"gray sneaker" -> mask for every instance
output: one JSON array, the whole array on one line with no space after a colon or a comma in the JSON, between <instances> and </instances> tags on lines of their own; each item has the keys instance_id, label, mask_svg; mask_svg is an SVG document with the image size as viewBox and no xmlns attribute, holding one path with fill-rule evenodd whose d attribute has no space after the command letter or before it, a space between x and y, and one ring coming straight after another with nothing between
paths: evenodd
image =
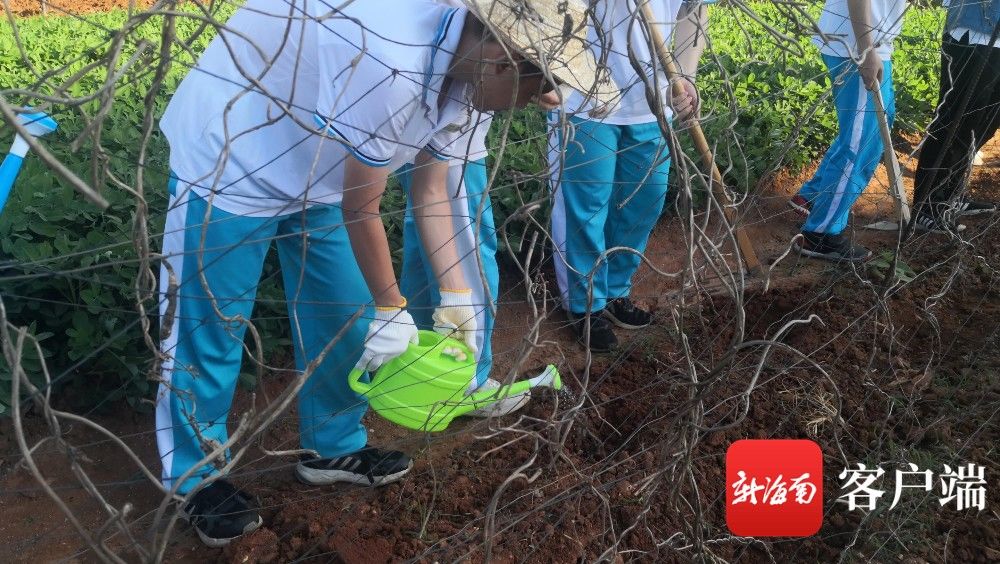
<instances>
[{"instance_id":1,"label":"gray sneaker","mask_svg":"<svg viewBox=\"0 0 1000 564\"><path fill-rule=\"evenodd\" d=\"M399 451L382 449L368 446L356 452L337 457L327 458L317 458L309 456L302 456L296 468L296 475L300 481L310 485L328 485L339 482L375 486L385 485L399 480L412 469L412 461L409 456Z\"/></svg>"}]
</instances>

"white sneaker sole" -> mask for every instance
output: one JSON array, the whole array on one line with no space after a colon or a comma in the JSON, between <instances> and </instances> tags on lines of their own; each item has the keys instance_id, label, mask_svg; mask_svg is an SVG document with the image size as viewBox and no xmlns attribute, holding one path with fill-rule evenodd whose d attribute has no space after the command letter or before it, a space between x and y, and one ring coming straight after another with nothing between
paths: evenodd
<instances>
[{"instance_id":1,"label":"white sneaker sole","mask_svg":"<svg viewBox=\"0 0 1000 564\"><path fill-rule=\"evenodd\" d=\"M263 518L259 515L256 523L249 524L240 535L228 538L214 538L207 535L198 528L192 525L197 535L203 544L211 548L220 548L229 545L232 541L248 534L260 528L263 524ZM181 519L190 524L191 516L184 511L183 507L178 509L178 513Z\"/></svg>"},{"instance_id":2,"label":"white sneaker sole","mask_svg":"<svg viewBox=\"0 0 1000 564\"><path fill-rule=\"evenodd\" d=\"M497 417L504 416L519 410L529 403L531 395L527 392L507 397L487 406L471 411L465 416L481 418Z\"/></svg>"},{"instance_id":3,"label":"white sneaker sole","mask_svg":"<svg viewBox=\"0 0 1000 564\"><path fill-rule=\"evenodd\" d=\"M335 483L344 483L368 486L380 486L389 484L399 480L411 471L413 464L411 459L406 469L392 474L385 475L373 482L365 475L361 475L356 473L342 470L326 470L310 468L300 463L296 467L296 477L302 482L308 485L318 486L331 485Z\"/></svg>"}]
</instances>

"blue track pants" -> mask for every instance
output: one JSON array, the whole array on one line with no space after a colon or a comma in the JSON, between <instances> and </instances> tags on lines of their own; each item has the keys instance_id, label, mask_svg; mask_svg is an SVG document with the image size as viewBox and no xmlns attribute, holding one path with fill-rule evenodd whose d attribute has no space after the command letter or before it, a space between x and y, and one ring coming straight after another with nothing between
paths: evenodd
<instances>
[{"instance_id":1,"label":"blue track pants","mask_svg":"<svg viewBox=\"0 0 1000 564\"><path fill-rule=\"evenodd\" d=\"M162 250L178 283L176 307L168 336L160 344L166 357L156 407L157 441L167 488L215 447L228 439L226 423L241 366L246 328L238 319L250 319L265 258L273 242L277 245L293 338L296 366L300 373L345 326L354 314L362 310L361 318L349 328L304 385L299 396L300 441L303 448L316 450L326 458L360 450L367 442L367 432L360 422L368 404L348 387L346 377L362 354L372 299L354 257L338 206L317 206L284 216L268 218L243 217L209 206L185 185L173 179ZM177 489L184 494L215 469L206 463ZM161 267L161 323L165 322L168 269ZM222 321L216 307L229 319ZM207 294L201 276L212 293Z\"/></svg>"},{"instance_id":2,"label":"blue track pants","mask_svg":"<svg viewBox=\"0 0 1000 564\"><path fill-rule=\"evenodd\" d=\"M555 270L565 309L575 313L586 313L592 290L591 312L603 309L609 299L629 296L633 277L641 262L639 255L625 251L614 252L602 260L601 256L607 249L625 247L644 252L651 232L661 213L667 192L670 161L668 149L657 124L613 125L571 117L570 121L574 134L568 145L559 126L553 126L550 138L550 161L553 193L552 232L557 252Z\"/></svg>"},{"instance_id":3,"label":"blue track pants","mask_svg":"<svg viewBox=\"0 0 1000 564\"><path fill-rule=\"evenodd\" d=\"M855 65L850 59L823 55L833 83L833 97L838 116L839 132L812 179L803 185L799 193L812 203L811 212L803 227L803 231L837 235L846 228L851 207L870 182L882 157L883 145L879 131L878 118L873 101ZM885 61L881 91L891 128L895 115L894 90L891 76L892 68L891 62Z\"/></svg>"}]
</instances>

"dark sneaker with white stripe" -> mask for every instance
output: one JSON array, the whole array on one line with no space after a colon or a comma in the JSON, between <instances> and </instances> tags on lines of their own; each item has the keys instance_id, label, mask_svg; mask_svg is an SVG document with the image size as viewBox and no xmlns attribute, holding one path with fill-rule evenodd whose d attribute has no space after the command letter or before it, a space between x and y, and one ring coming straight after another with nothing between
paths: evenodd
<instances>
[{"instance_id":1,"label":"dark sneaker with white stripe","mask_svg":"<svg viewBox=\"0 0 1000 564\"><path fill-rule=\"evenodd\" d=\"M799 194L795 194L788 202L788 205L800 215L807 216L811 214L811 202Z\"/></svg>"},{"instance_id":2,"label":"dark sneaker with white stripe","mask_svg":"<svg viewBox=\"0 0 1000 564\"><path fill-rule=\"evenodd\" d=\"M578 341L583 345L587 346L587 329L589 325L589 348L592 353L604 353L609 352L616 348L618 344L617 338L613 331L610 323L601 310L594 312L588 317L584 314L569 313L571 324Z\"/></svg>"},{"instance_id":3,"label":"dark sneaker with white stripe","mask_svg":"<svg viewBox=\"0 0 1000 564\"><path fill-rule=\"evenodd\" d=\"M919 211L913 216L911 220L914 224L914 229L919 232L926 233L949 234L955 234L964 230L967 227L951 218L952 214L948 213L936 213L928 211L925 207Z\"/></svg>"},{"instance_id":4,"label":"dark sneaker with white stripe","mask_svg":"<svg viewBox=\"0 0 1000 564\"><path fill-rule=\"evenodd\" d=\"M626 329L638 329L646 327L650 325L652 321L652 314L636 306L634 302L627 297L613 299L608 301L606 308L603 310L604 316L617 326Z\"/></svg>"},{"instance_id":5,"label":"dark sneaker with white stripe","mask_svg":"<svg viewBox=\"0 0 1000 564\"><path fill-rule=\"evenodd\" d=\"M206 486L194 494L190 501L179 509L180 517L192 525L203 543L210 547L223 547L238 537L256 530L263 522L257 510L257 504L249 495L226 481L220 479Z\"/></svg>"},{"instance_id":6,"label":"dark sneaker with white stripe","mask_svg":"<svg viewBox=\"0 0 1000 564\"><path fill-rule=\"evenodd\" d=\"M872 256L871 251L860 245L855 244L843 233L835 235L803 231L803 239L793 242L793 249L801 255L834 262L863 262Z\"/></svg>"},{"instance_id":7,"label":"dark sneaker with white stripe","mask_svg":"<svg viewBox=\"0 0 1000 564\"><path fill-rule=\"evenodd\" d=\"M962 197L952 207L959 217L973 216L975 215L996 213L997 209L997 204L974 200L966 197Z\"/></svg>"},{"instance_id":8,"label":"dark sneaker with white stripe","mask_svg":"<svg viewBox=\"0 0 1000 564\"><path fill-rule=\"evenodd\" d=\"M390 450L384 450L373 447L366 447L356 452L339 457L327 458L302 457L296 468L296 475L302 482L312 485L328 485L339 482L377 486L388 484L397 481L409 472L412 467L412 460L402 452Z\"/></svg>"}]
</instances>

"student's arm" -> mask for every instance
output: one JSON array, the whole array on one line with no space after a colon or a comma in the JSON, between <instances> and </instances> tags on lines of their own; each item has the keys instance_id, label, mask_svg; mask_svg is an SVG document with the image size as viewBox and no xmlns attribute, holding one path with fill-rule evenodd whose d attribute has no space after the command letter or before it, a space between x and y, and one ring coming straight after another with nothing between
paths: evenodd
<instances>
[{"instance_id":1,"label":"student's arm","mask_svg":"<svg viewBox=\"0 0 1000 564\"><path fill-rule=\"evenodd\" d=\"M678 19L674 33L674 56L681 73L692 80L696 77L699 60L707 45L706 35L708 22L706 6L702 3L684 2L678 13Z\"/></svg>"},{"instance_id":2,"label":"student's arm","mask_svg":"<svg viewBox=\"0 0 1000 564\"><path fill-rule=\"evenodd\" d=\"M880 87L883 77L883 64L880 57L876 51L873 40L875 35L871 8L871 0L847 0L849 16L856 40L857 55L863 58L858 68L862 78L868 90L874 90Z\"/></svg>"},{"instance_id":3,"label":"student's arm","mask_svg":"<svg viewBox=\"0 0 1000 564\"><path fill-rule=\"evenodd\" d=\"M425 151L421 151L416 157L413 170L411 196L414 218L428 259L441 288L464 289L468 287L460 267L456 248L453 218L447 186L447 179L449 163L434 157Z\"/></svg>"},{"instance_id":4,"label":"student's arm","mask_svg":"<svg viewBox=\"0 0 1000 564\"><path fill-rule=\"evenodd\" d=\"M389 172L388 167L371 167L349 156L345 163L342 207L347 231L357 262L378 307L402 307L404 300L399 290L392 266L387 237L380 213L379 205L385 189Z\"/></svg>"},{"instance_id":5,"label":"student's arm","mask_svg":"<svg viewBox=\"0 0 1000 564\"><path fill-rule=\"evenodd\" d=\"M679 70L684 79L681 83L684 88L684 95L678 96L672 95L671 105L681 123L697 118L700 104L694 82L699 61L706 45L705 33L707 29L707 11L703 3L683 2L677 14L677 23L674 30L674 47L673 54Z\"/></svg>"},{"instance_id":6,"label":"student's arm","mask_svg":"<svg viewBox=\"0 0 1000 564\"><path fill-rule=\"evenodd\" d=\"M414 218L425 252L438 283L441 302L433 313L434 329L440 333L463 340L474 353L478 353L476 341L477 321L471 291L462 271L460 260L477 260L477 255L459 257L455 244L456 236L451 201L453 195L448 193L447 181L449 162L438 159L426 151L420 151L415 160L412 178L410 198Z\"/></svg>"}]
</instances>

